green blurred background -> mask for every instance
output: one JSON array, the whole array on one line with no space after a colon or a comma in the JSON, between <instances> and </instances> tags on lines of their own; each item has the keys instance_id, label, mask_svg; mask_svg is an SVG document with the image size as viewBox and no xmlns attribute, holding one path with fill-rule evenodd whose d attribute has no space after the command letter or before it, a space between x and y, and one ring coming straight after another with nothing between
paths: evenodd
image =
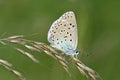
<instances>
[{"instance_id":1,"label":"green blurred background","mask_svg":"<svg viewBox=\"0 0 120 80\"><path fill-rule=\"evenodd\" d=\"M49 44L47 40L47 33L53 21L54 21L58 18L65 12L70 11L74 11L76 15L77 22L78 28L78 35L79 40L78 45L78 49L81 50L81 54L78 55L79 59L85 63L87 65L98 72L104 80L120 80L120 61L119 63L120 57L120 24L120 0L0 0L0 34L2 37L6 37L14 35L24 35L29 39ZM40 62L41 63L37 64L33 62L29 59L22 55L10 46L5 46L0 44L0 58L8 61L12 63L14 67L13 68L21 72L27 79L28 80L86 80L75 67L76 66L72 65L71 72L72 76L70 77L63 69L59 63L52 58L45 54L41 52L42 53L32 52L32 53ZM0 65L0 80L20 80L2 67ZM7 33L3 36L2 35L3 33Z\"/></svg>"}]
</instances>

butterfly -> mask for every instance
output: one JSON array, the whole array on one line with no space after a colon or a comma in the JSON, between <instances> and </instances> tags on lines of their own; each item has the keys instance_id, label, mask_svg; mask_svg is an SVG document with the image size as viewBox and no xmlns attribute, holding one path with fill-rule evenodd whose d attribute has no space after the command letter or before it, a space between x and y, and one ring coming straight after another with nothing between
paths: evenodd
<instances>
[{"instance_id":1,"label":"butterfly","mask_svg":"<svg viewBox=\"0 0 120 80\"><path fill-rule=\"evenodd\" d=\"M64 13L60 18L53 22L48 32L48 38L47 36L49 43L50 41L51 46L59 50L60 50L66 54L69 55L73 56L79 54L79 51L77 50L78 38L77 31L77 27L76 20L74 12L70 11L69 11L65 13Z\"/></svg>"}]
</instances>

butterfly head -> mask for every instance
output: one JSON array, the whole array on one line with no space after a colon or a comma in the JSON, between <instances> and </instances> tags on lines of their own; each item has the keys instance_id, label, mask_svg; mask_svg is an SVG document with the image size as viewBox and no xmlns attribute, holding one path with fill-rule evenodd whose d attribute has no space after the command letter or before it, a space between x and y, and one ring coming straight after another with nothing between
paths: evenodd
<instances>
[{"instance_id":1,"label":"butterfly head","mask_svg":"<svg viewBox=\"0 0 120 80\"><path fill-rule=\"evenodd\" d=\"M81 52L79 50L75 50L75 55L77 55Z\"/></svg>"},{"instance_id":2,"label":"butterfly head","mask_svg":"<svg viewBox=\"0 0 120 80\"><path fill-rule=\"evenodd\" d=\"M78 55L80 52L79 50L71 50L65 54L72 56L73 56L73 57Z\"/></svg>"},{"instance_id":3,"label":"butterfly head","mask_svg":"<svg viewBox=\"0 0 120 80\"><path fill-rule=\"evenodd\" d=\"M72 56L76 56L81 52L78 50L74 50L72 54Z\"/></svg>"},{"instance_id":4,"label":"butterfly head","mask_svg":"<svg viewBox=\"0 0 120 80\"><path fill-rule=\"evenodd\" d=\"M78 50L74 50L73 53L70 54L71 57L76 57L77 59L77 55L81 52Z\"/></svg>"}]
</instances>

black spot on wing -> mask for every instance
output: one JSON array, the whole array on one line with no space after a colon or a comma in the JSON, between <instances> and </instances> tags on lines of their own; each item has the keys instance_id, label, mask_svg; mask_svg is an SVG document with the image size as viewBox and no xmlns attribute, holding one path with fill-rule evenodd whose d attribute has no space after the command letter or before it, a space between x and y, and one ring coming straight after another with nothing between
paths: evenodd
<instances>
[{"instance_id":1,"label":"black spot on wing","mask_svg":"<svg viewBox=\"0 0 120 80\"><path fill-rule=\"evenodd\" d=\"M75 25L72 25L72 27L75 27Z\"/></svg>"},{"instance_id":2,"label":"black spot on wing","mask_svg":"<svg viewBox=\"0 0 120 80\"><path fill-rule=\"evenodd\" d=\"M63 32L63 30L60 31Z\"/></svg>"},{"instance_id":3,"label":"black spot on wing","mask_svg":"<svg viewBox=\"0 0 120 80\"><path fill-rule=\"evenodd\" d=\"M59 44L59 42L56 43Z\"/></svg>"},{"instance_id":4,"label":"black spot on wing","mask_svg":"<svg viewBox=\"0 0 120 80\"><path fill-rule=\"evenodd\" d=\"M54 32L54 30L51 31Z\"/></svg>"},{"instance_id":5,"label":"black spot on wing","mask_svg":"<svg viewBox=\"0 0 120 80\"><path fill-rule=\"evenodd\" d=\"M56 31L58 29L56 26Z\"/></svg>"},{"instance_id":6,"label":"black spot on wing","mask_svg":"<svg viewBox=\"0 0 120 80\"><path fill-rule=\"evenodd\" d=\"M64 38L67 38L67 36L64 36Z\"/></svg>"},{"instance_id":7,"label":"black spot on wing","mask_svg":"<svg viewBox=\"0 0 120 80\"><path fill-rule=\"evenodd\" d=\"M66 26L66 24L63 25Z\"/></svg>"},{"instance_id":8,"label":"black spot on wing","mask_svg":"<svg viewBox=\"0 0 120 80\"><path fill-rule=\"evenodd\" d=\"M72 41L72 39L69 40Z\"/></svg>"},{"instance_id":9,"label":"black spot on wing","mask_svg":"<svg viewBox=\"0 0 120 80\"><path fill-rule=\"evenodd\" d=\"M68 24L71 26L72 24L73 23Z\"/></svg>"},{"instance_id":10,"label":"black spot on wing","mask_svg":"<svg viewBox=\"0 0 120 80\"><path fill-rule=\"evenodd\" d=\"M69 26L68 29L71 29Z\"/></svg>"},{"instance_id":11,"label":"black spot on wing","mask_svg":"<svg viewBox=\"0 0 120 80\"><path fill-rule=\"evenodd\" d=\"M72 36L72 34L69 35Z\"/></svg>"}]
</instances>

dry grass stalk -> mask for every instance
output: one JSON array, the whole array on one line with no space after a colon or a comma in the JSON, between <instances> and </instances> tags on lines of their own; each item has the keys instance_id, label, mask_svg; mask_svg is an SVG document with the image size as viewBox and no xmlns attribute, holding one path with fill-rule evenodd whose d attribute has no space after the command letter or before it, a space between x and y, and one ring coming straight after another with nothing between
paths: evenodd
<instances>
[{"instance_id":1,"label":"dry grass stalk","mask_svg":"<svg viewBox=\"0 0 120 80\"><path fill-rule=\"evenodd\" d=\"M13 67L11 66L13 65L8 62L4 60L0 59L0 63L1 65L5 65L9 67Z\"/></svg>"},{"instance_id":2,"label":"dry grass stalk","mask_svg":"<svg viewBox=\"0 0 120 80\"><path fill-rule=\"evenodd\" d=\"M25 47L33 51L35 51L39 52L40 50L34 47L29 45L25 45Z\"/></svg>"},{"instance_id":3,"label":"dry grass stalk","mask_svg":"<svg viewBox=\"0 0 120 80\"><path fill-rule=\"evenodd\" d=\"M34 59L34 56L27 52L21 49L17 48L15 49L17 50L21 53L29 58L36 63L39 63L39 59L38 61L35 57Z\"/></svg>"},{"instance_id":4,"label":"dry grass stalk","mask_svg":"<svg viewBox=\"0 0 120 80\"><path fill-rule=\"evenodd\" d=\"M2 39L2 40L7 41L13 43L21 44L25 44L25 42L23 38L22 40L23 36L24 35L17 35L15 36L11 36L7 38Z\"/></svg>"},{"instance_id":5,"label":"dry grass stalk","mask_svg":"<svg viewBox=\"0 0 120 80\"><path fill-rule=\"evenodd\" d=\"M59 62L68 73L68 68L67 61L63 58L65 57L60 56L53 48L43 43L38 42L29 40L23 39L23 36L21 35L16 35L18 36L13 36L6 38L0 40L5 41L12 43L21 44L25 47L30 50L39 52L43 51L44 52L48 55L59 61ZM38 61L35 57L34 59L34 56L27 52L21 49L17 48L15 49L17 50L22 53L22 54L26 56L35 62L39 62Z\"/></svg>"},{"instance_id":6,"label":"dry grass stalk","mask_svg":"<svg viewBox=\"0 0 120 80\"><path fill-rule=\"evenodd\" d=\"M66 71L69 72L68 69L68 63L67 65L68 62L63 58L65 57L63 57L57 53L54 49L47 45L43 43L34 42L33 45L35 48L39 49L39 50L44 52L55 59L57 59Z\"/></svg>"},{"instance_id":7,"label":"dry grass stalk","mask_svg":"<svg viewBox=\"0 0 120 80\"><path fill-rule=\"evenodd\" d=\"M43 51L44 52L48 55L52 57L58 61L63 67L67 72L69 72L68 69L69 69L68 64L68 63L63 56L59 55L58 52L57 52L50 46L46 45L46 44L34 41L23 39L23 36L19 35L21 36L17 35L19 36L12 36L1 40L4 42L5 41L12 43L21 44L28 49L32 51L36 51L39 52ZM79 60L77 58L73 57L73 59L75 63L76 66L82 74L88 78L90 78L92 80L97 80L98 77L100 80L101 80L99 75L93 70L85 65ZM21 49L17 48L15 49L17 50L22 53L22 54L26 56L35 62L38 62L38 60L34 58L34 56L27 52Z\"/></svg>"},{"instance_id":8,"label":"dry grass stalk","mask_svg":"<svg viewBox=\"0 0 120 80\"><path fill-rule=\"evenodd\" d=\"M19 79L24 80L26 79L23 77L21 73L11 68L12 66L13 65L4 60L0 59L0 65L2 66L13 74L17 76Z\"/></svg>"},{"instance_id":9,"label":"dry grass stalk","mask_svg":"<svg viewBox=\"0 0 120 80\"><path fill-rule=\"evenodd\" d=\"M81 73L82 74L88 78L90 78L92 80L98 80L98 79L102 80L98 73L93 70L85 65L79 60L77 58L73 57L74 63L75 61L76 66L79 70Z\"/></svg>"}]
</instances>

